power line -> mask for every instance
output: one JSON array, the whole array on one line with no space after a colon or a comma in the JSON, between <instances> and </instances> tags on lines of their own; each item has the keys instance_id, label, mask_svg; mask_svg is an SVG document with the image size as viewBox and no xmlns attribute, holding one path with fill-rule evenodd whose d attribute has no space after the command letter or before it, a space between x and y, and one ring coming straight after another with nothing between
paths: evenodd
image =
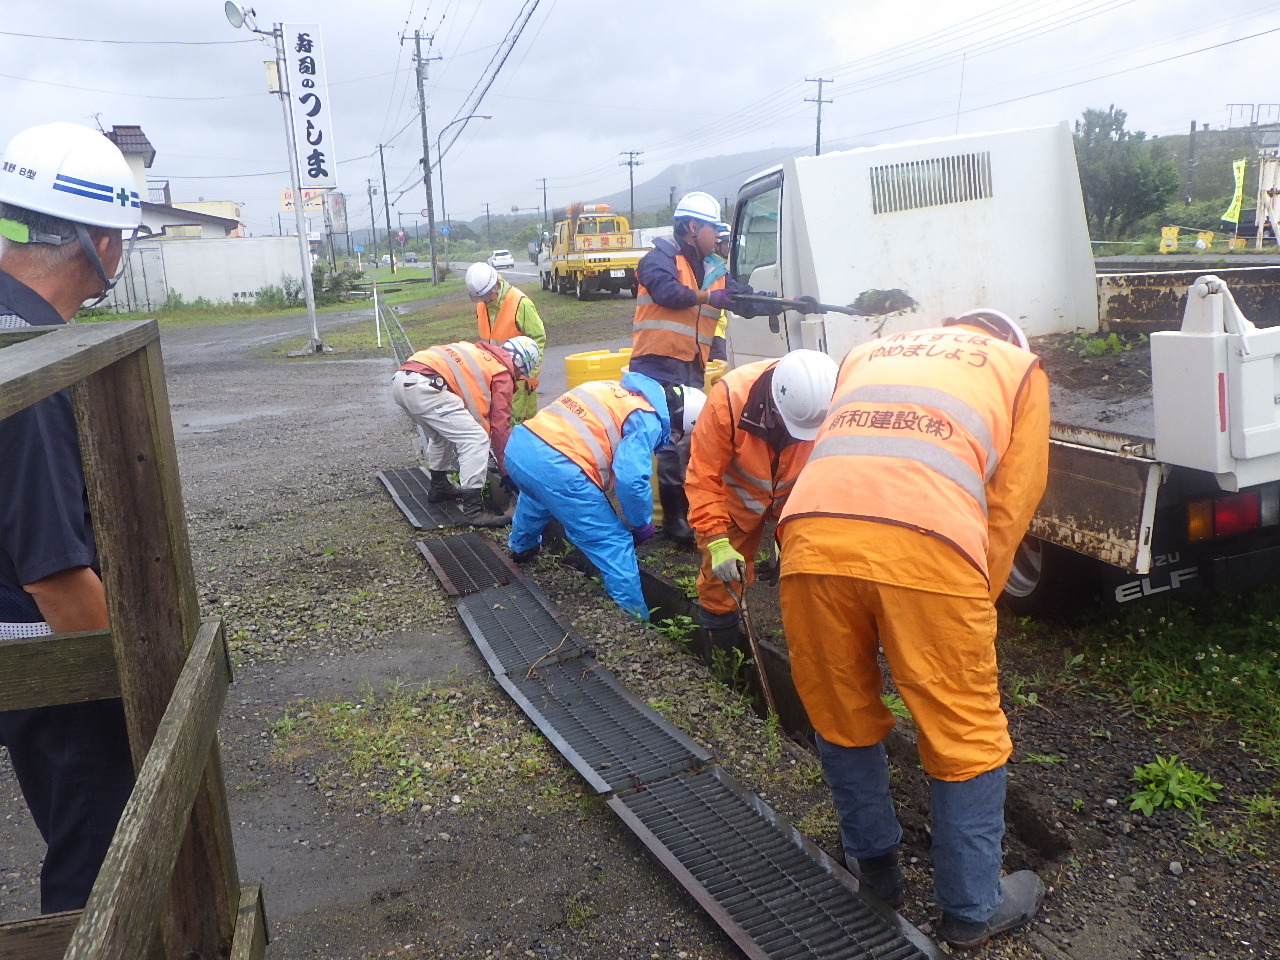
<instances>
[{"instance_id":1,"label":"power line","mask_svg":"<svg viewBox=\"0 0 1280 960\"><path fill-rule=\"evenodd\" d=\"M80 38L31 34L6 31L0 31L0 35L28 38L72 42L141 45L217 45L251 43L259 42L256 38L216 41L147 40L115 40L95 38Z\"/></svg>"},{"instance_id":2,"label":"power line","mask_svg":"<svg viewBox=\"0 0 1280 960\"><path fill-rule=\"evenodd\" d=\"M0 77L25 82L52 86L106 95L177 101L204 101L238 99L259 96L259 93L197 97L168 96L104 90L35 79L0 73Z\"/></svg>"}]
</instances>

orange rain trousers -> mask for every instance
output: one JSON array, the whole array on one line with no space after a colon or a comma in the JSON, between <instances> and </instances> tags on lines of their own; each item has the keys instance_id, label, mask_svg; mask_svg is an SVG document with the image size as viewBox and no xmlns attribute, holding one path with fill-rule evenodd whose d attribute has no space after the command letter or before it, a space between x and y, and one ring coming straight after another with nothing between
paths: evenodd
<instances>
[{"instance_id":1,"label":"orange rain trousers","mask_svg":"<svg viewBox=\"0 0 1280 960\"><path fill-rule=\"evenodd\" d=\"M927 774L943 781L964 781L1005 764L1012 749L998 690L995 646L996 614L990 598L946 595L848 576L786 572L785 565L779 593L794 682L815 728L830 743L857 748L878 743L894 725L894 717L881 700L882 680L876 649L882 647L897 689L918 727L918 752Z\"/></svg>"},{"instance_id":2,"label":"orange rain trousers","mask_svg":"<svg viewBox=\"0 0 1280 960\"><path fill-rule=\"evenodd\" d=\"M730 520L724 533L708 537L699 534L696 538L701 556L701 565L696 583L698 603L704 610L714 614L725 614L739 610L734 594L743 587L735 585L732 593L713 572L709 553L706 544L710 541L727 535L731 545L745 558L744 585L749 586L754 580L755 557L764 531L763 521L750 531L743 531Z\"/></svg>"}]
</instances>

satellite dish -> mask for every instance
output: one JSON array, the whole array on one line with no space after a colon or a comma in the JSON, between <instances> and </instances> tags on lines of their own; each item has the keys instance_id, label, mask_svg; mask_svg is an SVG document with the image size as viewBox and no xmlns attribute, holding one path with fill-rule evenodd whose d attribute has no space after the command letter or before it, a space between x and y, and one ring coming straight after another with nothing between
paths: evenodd
<instances>
[{"instance_id":1,"label":"satellite dish","mask_svg":"<svg viewBox=\"0 0 1280 960\"><path fill-rule=\"evenodd\" d=\"M232 0L227 0L224 7L226 18L233 28L239 28L243 26L245 18L243 10Z\"/></svg>"}]
</instances>

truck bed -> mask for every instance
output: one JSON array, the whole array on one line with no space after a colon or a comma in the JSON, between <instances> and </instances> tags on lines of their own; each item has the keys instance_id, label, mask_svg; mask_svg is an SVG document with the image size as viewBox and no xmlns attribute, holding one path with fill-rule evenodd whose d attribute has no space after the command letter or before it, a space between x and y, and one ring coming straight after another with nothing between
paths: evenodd
<instances>
[{"instance_id":1,"label":"truck bed","mask_svg":"<svg viewBox=\"0 0 1280 960\"><path fill-rule=\"evenodd\" d=\"M1081 353L1081 339L1073 335L1055 335L1035 339L1031 346L1039 355L1050 382L1052 421L1051 435L1054 439L1089 447L1148 458L1153 457L1154 418L1151 392L1149 343L1144 337L1122 336L1121 343L1130 349L1090 357Z\"/></svg>"}]
</instances>

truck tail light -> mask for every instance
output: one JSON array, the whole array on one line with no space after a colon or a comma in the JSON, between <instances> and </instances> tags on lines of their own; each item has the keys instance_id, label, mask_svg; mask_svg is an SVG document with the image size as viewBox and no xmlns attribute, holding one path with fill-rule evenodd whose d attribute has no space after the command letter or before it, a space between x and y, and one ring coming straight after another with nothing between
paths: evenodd
<instances>
[{"instance_id":1,"label":"truck tail light","mask_svg":"<svg viewBox=\"0 0 1280 960\"><path fill-rule=\"evenodd\" d=\"M1263 526L1261 498L1257 492L1250 491L1207 500L1188 502L1187 527L1187 536L1190 543L1218 537L1226 537Z\"/></svg>"}]
</instances>

